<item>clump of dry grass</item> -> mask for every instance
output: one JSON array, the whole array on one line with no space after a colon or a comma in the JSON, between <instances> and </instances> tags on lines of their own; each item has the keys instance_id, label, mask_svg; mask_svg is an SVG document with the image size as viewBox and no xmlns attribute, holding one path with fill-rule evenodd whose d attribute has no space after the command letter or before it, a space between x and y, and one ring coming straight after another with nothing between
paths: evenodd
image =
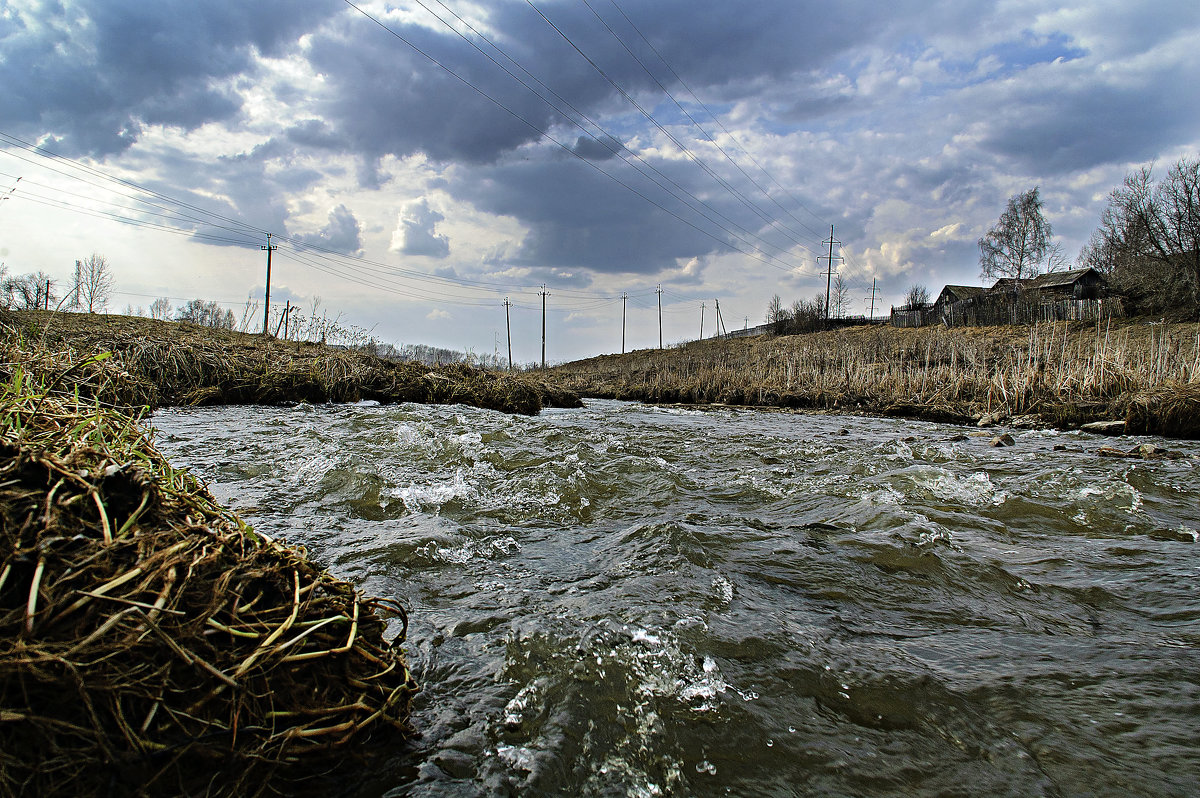
<instances>
[{"instance_id":1,"label":"clump of dry grass","mask_svg":"<svg viewBox=\"0 0 1200 798\"><path fill-rule=\"evenodd\" d=\"M1200 383L1200 336L1195 325L1126 324L1118 327L1045 322L1031 327L906 329L862 327L806 335L704 341L669 350L644 350L627 355L595 358L558 367L552 374L568 387L586 395L664 402L707 402L849 410L967 422L987 414L1003 417L1039 414L1046 422L1071 426L1104 417L1123 417L1133 395L1147 391L1171 392ZM1161 428L1183 435L1189 427L1167 424Z\"/></svg>"},{"instance_id":2,"label":"clump of dry grass","mask_svg":"<svg viewBox=\"0 0 1200 798\"><path fill-rule=\"evenodd\" d=\"M128 378L121 366L105 356L60 361L55 370L45 352L25 352L10 344L0 354L0 375L0 794L72 795L249 794L298 791L305 778L352 761L371 747L405 739L414 683L400 648L407 622L400 604L370 598L309 562L302 551L264 538L222 507L188 473L174 469L157 453L137 419L93 399L120 393L112 384ZM386 640L384 611L404 620L397 639Z\"/></svg>"}]
</instances>

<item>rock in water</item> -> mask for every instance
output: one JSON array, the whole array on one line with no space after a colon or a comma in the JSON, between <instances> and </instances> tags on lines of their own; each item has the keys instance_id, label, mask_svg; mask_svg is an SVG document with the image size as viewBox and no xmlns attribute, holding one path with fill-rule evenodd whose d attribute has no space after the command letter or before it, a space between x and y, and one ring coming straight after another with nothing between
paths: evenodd
<instances>
[{"instance_id":1,"label":"rock in water","mask_svg":"<svg viewBox=\"0 0 1200 798\"><path fill-rule=\"evenodd\" d=\"M1123 435L1126 430L1126 422L1122 420L1111 420L1105 421L1090 422L1081 426L1081 430L1098 434L1113 435Z\"/></svg>"}]
</instances>

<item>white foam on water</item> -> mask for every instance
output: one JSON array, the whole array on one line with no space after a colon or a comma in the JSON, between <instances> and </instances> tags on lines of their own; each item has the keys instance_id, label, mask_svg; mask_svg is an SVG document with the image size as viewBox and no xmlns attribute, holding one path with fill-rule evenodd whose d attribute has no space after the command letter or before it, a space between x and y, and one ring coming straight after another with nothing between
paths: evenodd
<instances>
[{"instance_id":1,"label":"white foam on water","mask_svg":"<svg viewBox=\"0 0 1200 798\"><path fill-rule=\"evenodd\" d=\"M391 495L402 500L407 510L414 513L421 512L429 508L437 510L450 501L457 499L467 499L476 495L475 488L465 480L462 469L458 469L453 479L445 482L422 485L412 482L407 486L393 490Z\"/></svg>"},{"instance_id":2,"label":"white foam on water","mask_svg":"<svg viewBox=\"0 0 1200 798\"><path fill-rule=\"evenodd\" d=\"M495 751L496 756L510 768L528 773L532 771L535 763L536 753L532 750L521 746L499 745Z\"/></svg>"},{"instance_id":3,"label":"white foam on water","mask_svg":"<svg viewBox=\"0 0 1200 798\"><path fill-rule=\"evenodd\" d=\"M417 556L430 561L461 565L465 565L473 561L493 560L520 552L521 546L511 535L503 537L491 537L480 540L469 540L458 546L444 546L437 541L430 541L414 551Z\"/></svg>"},{"instance_id":4,"label":"white foam on water","mask_svg":"<svg viewBox=\"0 0 1200 798\"><path fill-rule=\"evenodd\" d=\"M503 717L503 724L510 729L520 726L524 719L526 712L531 708L538 709L549 681L546 677L539 677L522 688L505 706Z\"/></svg>"},{"instance_id":5,"label":"white foam on water","mask_svg":"<svg viewBox=\"0 0 1200 798\"><path fill-rule=\"evenodd\" d=\"M293 481L299 484L315 484L325 477L327 473L336 467L337 463L335 458L322 454L308 454L298 458L299 464L291 474Z\"/></svg>"},{"instance_id":6,"label":"white foam on water","mask_svg":"<svg viewBox=\"0 0 1200 798\"><path fill-rule=\"evenodd\" d=\"M711 584L712 591L717 601L721 604L727 606L732 602L735 593L734 584L727 578L722 575L718 574L712 578Z\"/></svg>"},{"instance_id":7,"label":"white foam on water","mask_svg":"<svg viewBox=\"0 0 1200 798\"><path fill-rule=\"evenodd\" d=\"M1010 496L1008 492L997 487L986 472L978 471L966 477L961 477L950 471L943 469L933 469L933 478L916 481L941 499L948 499L975 506L1003 504Z\"/></svg>"},{"instance_id":8,"label":"white foam on water","mask_svg":"<svg viewBox=\"0 0 1200 798\"><path fill-rule=\"evenodd\" d=\"M393 432L397 443L402 446L421 446L432 440L431 436L427 435L415 426L408 423L402 423L397 426Z\"/></svg>"},{"instance_id":9,"label":"white foam on water","mask_svg":"<svg viewBox=\"0 0 1200 798\"><path fill-rule=\"evenodd\" d=\"M1084 500L1093 505L1099 503L1091 500L1098 499L1113 505L1121 505L1124 511L1131 514L1139 512L1143 505L1143 495L1137 488L1123 481L1086 485L1076 493L1077 500Z\"/></svg>"}]
</instances>

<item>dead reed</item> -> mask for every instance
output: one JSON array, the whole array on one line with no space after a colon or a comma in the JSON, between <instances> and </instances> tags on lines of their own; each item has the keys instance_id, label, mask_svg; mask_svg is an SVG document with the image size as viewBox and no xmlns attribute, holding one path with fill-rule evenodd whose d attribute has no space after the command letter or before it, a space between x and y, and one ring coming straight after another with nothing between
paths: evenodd
<instances>
[{"instance_id":1,"label":"dead reed","mask_svg":"<svg viewBox=\"0 0 1200 798\"><path fill-rule=\"evenodd\" d=\"M1049 424L1072 426L1101 418L1124 418L1138 394L1186 396L1200 381L1200 336L1195 325L1125 324L1121 326L1045 323L1030 327L905 329L866 327L803 335L699 342L668 350L644 350L623 356L606 356L560 366L551 372L560 383L585 395L647 400L655 402L722 403L862 411L966 422L988 415L1003 418L1033 414ZM1165 420L1153 428L1167 434L1190 435L1188 426ZM1158 402L1145 407L1175 406Z\"/></svg>"},{"instance_id":2,"label":"dead reed","mask_svg":"<svg viewBox=\"0 0 1200 798\"><path fill-rule=\"evenodd\" d=\"M400 648L408 623L399 603L367 597L308 561L303 552L255 533L186 472L172 468L155 449L135 417L105 405L107 398L145 390L120 384L131 378L114 358L22 350L9 340L0 352L0 697L0 794L85 796L298 793L309 779L407 736L410 704L416 688ZM399 618L398 635L388 641L384 613Z\"/></svg>"},{"instance_id":3,"label":"dead reed","mask_svg":"<svg viewBox=\"0 0 1200 798\"><path fill-rule=\"evenodd\" d=\"M411 402L434 404L458 403L509 412L535 415L544 405L579 406L579 397L525 377L484 370L461 364L433 368L417 363L386 360L365 352L305 342L286 342L238 332L134 317L26 311L12 313L8 324L0 327L0 337L14 337L27 343L27 349L61 352L71 349L79 357L110 351L123 378L108 387L110 401L131 407L180 405L312 403L375 400L382 403Z\"/></svg>"}]
</instances>

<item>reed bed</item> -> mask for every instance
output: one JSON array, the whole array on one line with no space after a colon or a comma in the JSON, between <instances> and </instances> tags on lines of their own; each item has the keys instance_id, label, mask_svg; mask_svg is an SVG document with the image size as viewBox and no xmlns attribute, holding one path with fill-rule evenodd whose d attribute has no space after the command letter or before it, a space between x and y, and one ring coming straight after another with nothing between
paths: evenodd
<instances>
[{"instance_id":1,"label":"reed bed","mask_svg":"<svg viewBox=\"0 0 1200 798\"><path fill-rule=\"evenodd\" d=\"M1200 435L1187 419L1200 416L1195 390L1200 386L1200 329L1195 325L1135 324L1112 326L1060 322L1008 328L908 329L866 327L804 335L699 342L668 350L644 350L623 356L607 356L559 366L552 374L560 383L584 395L647 400L652 402L719 403L846 410L965 422L1034 415L1041 423L1067 427L1105 418L1125 418L1131 429L1193 438Z\"/></svg>"},{"instance_id":2,"label":"reed bed","mask_svg":"<svg viewBox=\"0 0 1200 798\"><path fill-rule=\"evenodd\" d=\"M145 406L236 404L277 404L291 402L351 402L365 400L443 404L459 403L512 413L535 414L545 406L579 406L578 396L526 377L485 370L461 364L433 368L417 363L386 360L365 352L305 342L286 342L233 331L132 317L23 311L11 313L7 326L0 326L0 337L13 337L26 343L26 348L60 352L68 348L83 356L110 351L123 377L107 387L110 400L130 407Z\"/></svg>"},{"instance_id":3,"label":"reed bed","mask_svg":"<svg viewBox=\"0 0 1200 798\"><path fill-rule=\"evenodd\" d=\"M0 795L256 795L338 791L320 778L408 737L410 704L417 688L400 649L408 626L404 608L393 601L369 598L310 562L302 551L258 535L186 472L174 468L157 452L137 417L112 407L110 398L129 395L129 374L116 358L22 349L11 337L0 349L0 705Z\"/></svg>"}]
</instances>

